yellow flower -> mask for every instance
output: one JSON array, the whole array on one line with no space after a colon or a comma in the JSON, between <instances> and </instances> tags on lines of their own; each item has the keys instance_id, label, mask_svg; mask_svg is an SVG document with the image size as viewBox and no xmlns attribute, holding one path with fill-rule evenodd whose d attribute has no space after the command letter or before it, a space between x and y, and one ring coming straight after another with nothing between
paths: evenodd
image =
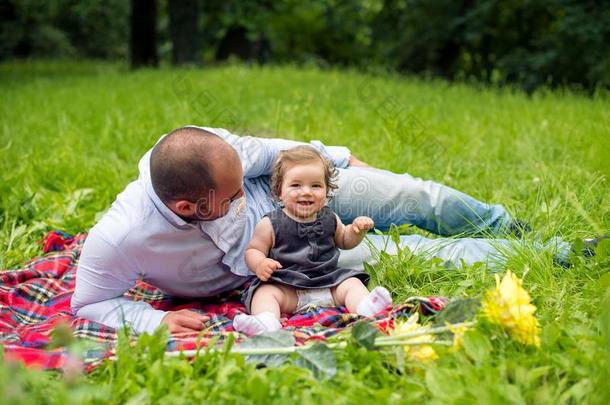
<instances>
[{"instance_id":1,"label":"yellow flower","mask_svg":"<svg viewBox=\"0 0 610 405\"><path fill-rule=\"evenodd\" d=\"M516 340L524 344L538 346L540 345L539 330L538 322L534 315L536 308L531 302L529 294L522 286L522 281L514 275L511 271L507 271L501 281L498 275L496 275L496 287L488 292L483 301L483 311L487 318L490 322L501 326Z\"/></svg>"},{"instance_id":2,"label":"yellow flower","mask_svg":"<svg viewBox=\"0 0 610 405\"><path fill-rule=\"evenodd\" d=\"M469 329L467 325L463 324L452 324L446 321L446 326L453 335L453 350L459 350L463 345L463 339L465 332Z\"/></svg>"},{"instance_id":3,"label":"yellow flower","mask_svg":"<svg viewBox=\"0 0 610 405\"><path fill-rule=\"evenodd\" d=\"M404 348L406 354L409 360L422 362L434 360L438 358L438 356L434 349L429 345L405 345ZM427 332L431 327L427 325L423 326L418 323L419 315L416 313L405 322L400 323L396 322L394 329L390 334L393 336L398 337L415 332ZM434 335L430 334L424 334L413 337L405 338L405 342L410 342L414 343L421 342L427 342L434 341Z\"/></svg>"}]
</instances>

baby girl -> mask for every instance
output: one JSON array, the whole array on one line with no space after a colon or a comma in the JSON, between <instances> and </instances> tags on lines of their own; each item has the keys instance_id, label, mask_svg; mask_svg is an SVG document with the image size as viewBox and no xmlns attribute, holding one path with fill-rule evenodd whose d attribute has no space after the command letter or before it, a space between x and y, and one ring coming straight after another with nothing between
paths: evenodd
<instances>
[{"instance_id":1,"label":"baby girl","mask_svg":"<svg viewBox=\"0 0 610 405\"><path fill-rule=\"evenodd\" d=\"M245 261L250 269L257 277L244 293L244 304L251 315L237 315L233 320L234 329L252 336L281 329L280 317L282 313L290 314L314 306L345 305L350 312L365 316L371 316L391 305L391 296L387 289L380 286L369 292L365 285L370 277L363 271L337 267L339 255L338 248L351 249L358 245L374 224L372 219L362 216L355 219L352 224L345 226L336 214L326 206L330 193L337 188L334 182L338 172L313 147L299 146L280 153L274 165L271 181L271 191L273 196L283 207L267 214L256 226L245 256Z\"/></svg>"}]
</instances>

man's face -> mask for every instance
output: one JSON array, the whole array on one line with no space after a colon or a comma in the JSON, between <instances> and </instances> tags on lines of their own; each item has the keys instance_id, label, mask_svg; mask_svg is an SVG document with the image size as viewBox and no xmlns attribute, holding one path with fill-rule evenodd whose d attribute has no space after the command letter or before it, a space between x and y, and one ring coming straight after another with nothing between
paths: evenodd
<instances>
[{"instance_id":1,"label":"man's face","mask_svg":"<svg viewBox=\"0 0 610 405\"><path fill-rule=\"evenodd\" d=\"M226 215L230 208L231 202L243 197L244 193L243 188L243 171L240 160L237 154L232 149L226 151L223 157L215 160L212 174L216 187L194 202L185 200L177 201L170 208L185 220L202 221L211 221L222 217Z\"/></svg>"},{"instance_id":2,"label":"man's face","mask_svg":"<svg viewBox=\"0 0 610 405\"><path fill-rule=\"evenodd\" d=\"M195 219L200 220L209 221L223 217L228 213L231 202L244 196L243 185L243 173L240 163L232 168L224 168L227 170L218 170L215 178L216 188L210 191L207 196L203 197L197 201L196 208Z\"/></svg>"}]
</instances>

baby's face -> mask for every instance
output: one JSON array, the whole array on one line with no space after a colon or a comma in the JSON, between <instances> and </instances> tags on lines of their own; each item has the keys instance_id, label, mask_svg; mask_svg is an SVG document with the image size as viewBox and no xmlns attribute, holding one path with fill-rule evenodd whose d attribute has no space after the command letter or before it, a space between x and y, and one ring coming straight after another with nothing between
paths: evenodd
<instances>
[{"instance_id":1,"label":"baby's face","mask_svg":"<svg viewBox=\"0 0 610 405\"><path fill-rule=\"evenodd\" d=\"M311 221L315 220L317 213L324 207L326 200L327 188L325 183L324 168L321 163L313 162L312 163L300 164L288 168L284 174L281 190L280 200L283 202L287 211L294 216L305 221Z\"/></svg>"}]
</instances>

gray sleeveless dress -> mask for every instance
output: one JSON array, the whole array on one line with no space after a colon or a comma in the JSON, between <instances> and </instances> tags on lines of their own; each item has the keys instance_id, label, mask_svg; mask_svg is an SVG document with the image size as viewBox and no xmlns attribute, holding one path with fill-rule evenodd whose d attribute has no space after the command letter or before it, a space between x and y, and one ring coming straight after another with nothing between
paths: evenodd
<instances>
[{"instance_id":1,"label":"gray sleeveless dress","mask_svg":"<svg viewBox=\"0 0 610 405\"><path fill-rule=\"evenodd\" d=\"M284 213L283 209L278 209L267 214L271 222L275 237L274 246L270 249L269 257L281 263L283 268L275 271L267 283L287 285L299 289L317 289L334 287L350 277L357 277L366 284L369 279L369 275L363 271L337 267L339 252L334 242L337 220L335 213L329 207L325 207L319 212L316 221L304 223L297 222ZM244 293L243 301L249 312L255 290L264 283L256 277Z\"/></svg>"}]
</instances>

